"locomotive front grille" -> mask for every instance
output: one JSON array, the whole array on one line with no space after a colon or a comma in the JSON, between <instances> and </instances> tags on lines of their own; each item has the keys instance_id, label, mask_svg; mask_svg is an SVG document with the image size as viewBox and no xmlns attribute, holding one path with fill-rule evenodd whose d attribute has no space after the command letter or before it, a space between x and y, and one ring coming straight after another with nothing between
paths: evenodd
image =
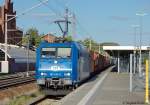
<instances>
[{"instance_id":1,"label":"locomotive front grille","mask_svg":"<svg viewBox=\"0 0 150 105\"><path fill-rule=\"evenodd\" d=\"M63 79L57 78L53 78L51 79L46 79L45 83L46 87L52 87L57 88L58 87L62 87L66 85L71 85L72 83L73 82L69 79Z\"/></svg>"},{"instance_id":2,"label":"locomotive front grille","mask_svg":"<svg viewBox=\"0 0 150 105\"><path fill-rule=\"evenodd\" d=\"M55 87L63 85L62 84L62 83L61 79L57 78L53 78L51 79L46 79L46 84L45 82L46 87L51 87L51 86Z\"/></svg>"}]
</instances>

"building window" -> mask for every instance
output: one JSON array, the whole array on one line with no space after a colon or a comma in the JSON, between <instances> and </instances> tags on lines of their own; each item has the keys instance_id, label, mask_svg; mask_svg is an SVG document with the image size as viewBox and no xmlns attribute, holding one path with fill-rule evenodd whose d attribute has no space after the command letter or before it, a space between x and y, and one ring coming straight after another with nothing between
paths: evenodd
<instances>
[{"instance_id":1,"label":"building window","mask_svg":"<svg viewBox=\"0 0 150 105\"><path fill-rule=\"evenodd\" d=\"M5 59L5 54L1 49L0 51L0 61L4 61Z\"/></svg>"}]
</instances>

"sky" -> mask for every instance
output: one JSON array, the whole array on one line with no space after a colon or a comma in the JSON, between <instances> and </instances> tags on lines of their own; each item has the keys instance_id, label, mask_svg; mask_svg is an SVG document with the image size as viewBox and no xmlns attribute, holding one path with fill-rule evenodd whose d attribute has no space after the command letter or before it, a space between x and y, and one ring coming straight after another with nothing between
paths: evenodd
<instances>
[{"instance_id":1,"label":"sky","mask_svg":"<svg viewBox=\"0 0 150 105\"><path fill-rule=\"evenodd\" d=\"M71 17L71 13L75 13L76 17L76 34L72 37L76 39L81 39L90 38L94 40L99 43L106 42L116 42L120 44L121 45L132 45L135 43L134 39L135 39L134 29L133 25L139 25L139 26L136 31L136 45L138 46L140 41L140 28L142 28L142 35L141 39L142 41L142 45L150 45L150 0L49 0L47 4L45 6L44 4L27 12L27 13L23 15L18 15L41 2L40 1L40 0L12 0L14 3L14 7L16 11L18 16L17 21L17 25L25 31L30 28L33 27L37 28L41 34L51 33L55 34L60 37L61 33L58 27L53 21L57 20L58 19L62 19L64 15L65 7L69 7L70 15ZM142 26L140 26L140 16L135 15L140 11L147 14L148 15L142 16ZM4 2L4 0L0 0L0 1L1 6ZM71 34L72 27L70 24L70 36Z\"/></svg>"}]
</instances>

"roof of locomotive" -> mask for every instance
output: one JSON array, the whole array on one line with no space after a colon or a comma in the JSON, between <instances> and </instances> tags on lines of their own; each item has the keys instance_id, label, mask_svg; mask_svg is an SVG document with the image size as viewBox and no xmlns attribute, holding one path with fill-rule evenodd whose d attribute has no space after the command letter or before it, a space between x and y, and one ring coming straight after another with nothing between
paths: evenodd
<instances>
[{"instance_id":1,"label":"roof of locomotive","mask_svg":"<svg viewBox=\"0 0 150 105\"><path fill-rule=\"evenodd\" d=\"M75 46L79 51L84 52L89 52L87 48L81 43L75 41L67 42L59 43L61 42L50 43L46 41L42 41L44 42L41 42L38 48L38 49L46 47L70 47ZM39 50L38 50L36 51L41 51Z\"/></svg>"},{"instance_id":2,"label":"roof of locomotive","mask_svg":"<svg viewBox=\"0 0 150 105\"><path fill-rule=\"evenodd\" d=\"M70 46L74 45L78 47L82 45L81 44L77 42L73 41L69 42L65 42L61 43L62 42L49 43L46 41L42 41L39 46L40 48L45 47L72 47Z\"/></svg>"}]
</instances>

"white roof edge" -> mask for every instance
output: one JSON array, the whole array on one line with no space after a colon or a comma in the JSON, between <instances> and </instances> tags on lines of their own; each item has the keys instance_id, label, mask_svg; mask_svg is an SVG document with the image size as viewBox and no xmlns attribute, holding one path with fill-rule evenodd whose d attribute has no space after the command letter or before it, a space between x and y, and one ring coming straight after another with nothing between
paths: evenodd
<instances>
[{"instance_id":1,"label":"white roof edge","mask_svg":"<svg viewBox=\"0 0 150 105\"><path fill-rule=\"evenodd\" d=\"M12 57L7 53L7 55L10 59ZM4 50L0 48L0 50L2 50L5 54L5 50Z\"/></svg>"},{"instance_id":2,"label":"white roof edge","mask_svg":"<svg viewBox=\"0 0 150 105\"><path fill-rule=\"evenodd\" d=\"M9 46L12 47L19 48L19 46L10 44L6 44L8 45L9 48ZM5 46L5 43L0 43L0 46Z\"/></svg>"},{"instance_id":3,"label":"white roof edge","mask_svg":"<svg viewBox=\"0 0 150 105\"><path fill-rule=\"evenodd\" d=\"M140 47L130 46L103 46L103 50L136 50L134 49L139 50L140 48ZM142 46L141 45L141 50L147 50L148 47L150 47L150 46Z\"/></svg>"}]
</instances>

